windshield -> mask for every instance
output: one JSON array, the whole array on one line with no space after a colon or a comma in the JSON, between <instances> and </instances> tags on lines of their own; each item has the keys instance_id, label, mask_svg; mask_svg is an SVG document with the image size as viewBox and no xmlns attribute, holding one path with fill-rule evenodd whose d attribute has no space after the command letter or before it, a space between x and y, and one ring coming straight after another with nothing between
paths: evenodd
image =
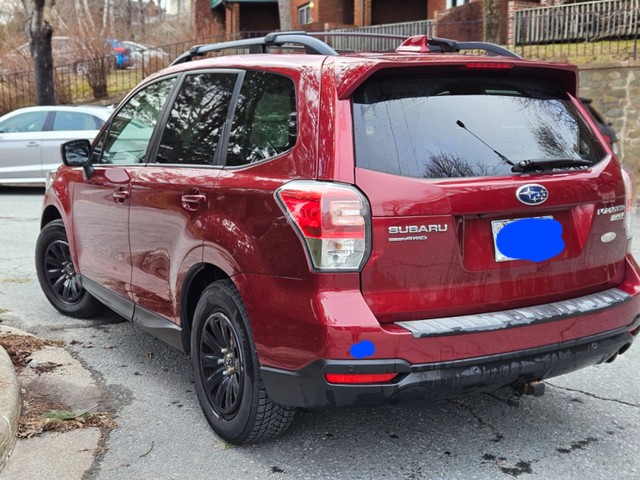
<instances>
[{"instance_id":1,"label":"windshield","mask_svg":"<svg viewBox=\"0 0 640 480\"><path fill-rule=\"evenodd\" d=\"M511 165L522 161L563 160L560 169L583 169L603 159L605 152L566 94L559 92L551 82L488 72L450 72L434 74L409 74L372 77L353 96L354 127L357 165L363 168L399 175L428 178L466 177L512 175ZM557 164L545 163L544 169L559 169ZM575 166L566 160L578 160Z\"/></svg>"}]
</instances>

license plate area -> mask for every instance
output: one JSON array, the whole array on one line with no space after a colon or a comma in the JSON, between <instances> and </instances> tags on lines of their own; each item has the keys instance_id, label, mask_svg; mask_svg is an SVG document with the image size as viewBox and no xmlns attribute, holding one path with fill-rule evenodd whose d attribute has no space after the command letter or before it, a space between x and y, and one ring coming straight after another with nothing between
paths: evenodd
<instances>
[{"instance_id":1,"label":"license plate area","mask_svg":"<svg viewBox=\"0 0 640 480\"><path fill-rule=\"evenodd\" d=\"M492 233L493 239L495 258L495 262L502 262L518 260L518 259L513 258L503 255L498 248L496 240L497 239L497 235L503 227L510 223L522 219L505 219L503 220L495 220L491 222ZM539 217L529 217L527 218L546 219L553 219L553 216L543 216Z\"/></svg>"}]
</instances>

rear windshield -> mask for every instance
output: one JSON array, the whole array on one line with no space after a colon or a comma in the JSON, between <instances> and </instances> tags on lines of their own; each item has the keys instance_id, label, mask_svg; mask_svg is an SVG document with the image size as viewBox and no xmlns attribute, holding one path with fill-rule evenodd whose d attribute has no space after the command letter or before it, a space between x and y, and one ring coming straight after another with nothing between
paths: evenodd
<instances>
[{"instance_id":1,"label":"rear windshield","mask_svg":"<svg viewBox=\"0 0 640 480\"><path fill-rule=\"evenodd\" d=\"M353 104L356 162L359 167L399 175L428 178L468 177L514 175L510 162L514 164L529 160L541 166L528 171L584 169L603 159L605 152L566 94L550 81L511 76L502 72L448 72L374 76L353 94Z\"/></svg>"}]
</instances>

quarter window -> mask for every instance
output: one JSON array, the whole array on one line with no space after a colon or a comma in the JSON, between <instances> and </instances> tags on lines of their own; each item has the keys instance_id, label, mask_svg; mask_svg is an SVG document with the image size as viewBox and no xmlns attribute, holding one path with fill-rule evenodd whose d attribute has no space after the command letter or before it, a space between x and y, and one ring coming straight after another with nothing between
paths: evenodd
<instances>
[{"instance_id":1,"label":"quarter window","mask_svg":"<svg viewBox=\"0 0 640 480\"><path fill-rule=\"evenodd\" d=\"M231 166L239 166L257 162L277 156L289 150L295 145L297 136L297 121L295 87L293 81L287 77L265 72L247 71L237 102L229 140L226 165Z\"/></svg>"},{"instance_id":2,"label":"quarter window","mask_svg":"<svg viewBox=\"0 0 640 480\"><path fill-rule=\"evenodd\" d=\"M58 111L55 115L52 130L57 131L86 130L97 130L104 122L100 121L92 115L83 113L62 111Z\"/></svg>"},{"instance_id":3,"label":"quarter window","mask_svg":"<svg viewBox=\"0 0 640 480\"><path fill-rule=\"evenodd\" d=\"M222 130L226 120L230 101L237 78L236 74L208 73L201 73L187 76L170 114L167 124L164 130L157 157L157 163L200 165L212 165Z\"/></svg>"},{"instance_id":4,"label":"quarter window","mask_svg":"<svg viewBox=\"0 0 640 480\"><path fill-rule=\"evenodd\" d=\"M174 83L175 78L169 78L155 83L136 93L118 112L113 120L108 133L100 161L103 164L136 164L143 163L150 140L162 108ZM96 146L96 150L103 148L103 143L101 138ZM98 156L101 152L95 152Z\"/></svg>"}]
</instances>

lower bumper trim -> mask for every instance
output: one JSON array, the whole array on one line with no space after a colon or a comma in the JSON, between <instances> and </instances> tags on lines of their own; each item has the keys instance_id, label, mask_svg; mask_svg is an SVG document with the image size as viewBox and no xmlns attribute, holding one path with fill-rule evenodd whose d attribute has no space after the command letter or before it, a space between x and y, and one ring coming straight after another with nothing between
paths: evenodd
<instances>
[{"instance_id":1,"label":"lower bumper trim","mask_svg":"<svg viewBox=\"0 0 640 480\"><path fill-rule=\"evenodd\" d=\"M429 364L412 365L401 359L363 360L339 360L319 359L296 371L290 371L264 366L260 367L263 381L271 400L284 405L307 407L359 405L373 405L396 399L436 399L453 397L475 391L492 391L504 387L517 388L525 382L549 378L568 373L589 366L605 362L630 345L634 338L629 331L640 323L637 317L630 326L594 336L533 349L462 360ZM381 373L399 373L392 383L357 385L331 384L325 380L325 373L348 373L352 374Z\"/></svg>"}]
</instances>

